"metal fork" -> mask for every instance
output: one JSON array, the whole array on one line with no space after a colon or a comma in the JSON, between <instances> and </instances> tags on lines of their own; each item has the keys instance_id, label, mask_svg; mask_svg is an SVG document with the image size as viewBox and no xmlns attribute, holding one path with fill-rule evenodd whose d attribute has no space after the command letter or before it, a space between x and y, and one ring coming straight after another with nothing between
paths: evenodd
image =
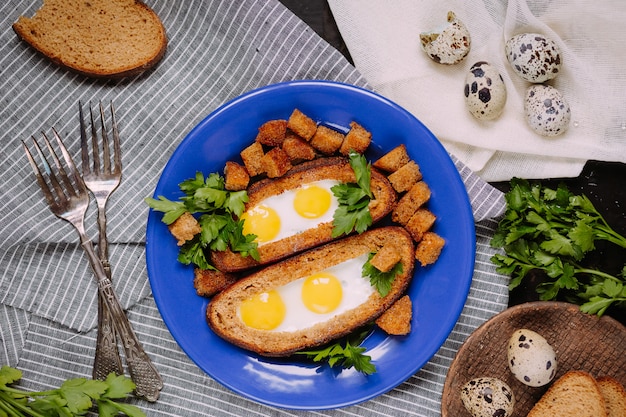
<instances>
[{"instance_id":1,"label":"metal fork","mask_svg":"<svg viewBox=\"0 0 626 417\"><path fill-rule=\"evenodd\" d=\"M120 141L112 101L110 106L113 131L113 168L111 164L111 155L109 142L106 129L104 112L102 102L99 103L100 117L102 133L102 159L99 151L98 137L92 109L90 103L89 108L91 127L91 133L92 151L91 153L83 115L83 106L79 100L79 110L81 141L82 177L87 188L95 197L98 209L98 225L99 229L98 254L106 274L111 279L111 268L108 255L108 242L106 232L106 205L109 197L121 182L122 171ZM110 314L105 306L101 292L99 292L98 303L98 331L93 369L93 378L103 380L112 372L120 375L124 374L117 343L117 333ZM90 165L90 153L93 157Z\"/></svg>"},{"instance_id":2,"label":"metal fork","mask_svg":"<svg viewBox=\"0 0 626 417\"><path fill-rule=\"evenodd\" d=\"M53 129L54 136L65 161L65 166L63 166L46 135L43 133L43 139L56 168L52 168L34 136L33 142L44 169L42 173L34 159L26 143L22 141L29 162L32 167L39 185L52 212L58 217L72 224L79 234L81 245L87 255L93 272L97 280L99 290L104 295L103 300L111 315L114 325L122 340L131 377L136 386L135 393L138 397L142 397L149 401L156 401L162 388L163 384L161 377L142 347L114 291L111 281L107 276L103 266L95 252L91 239L85 234L84 218L89 205L89 196L88 191L58 133Z\"/></svg>"}]
</instances>

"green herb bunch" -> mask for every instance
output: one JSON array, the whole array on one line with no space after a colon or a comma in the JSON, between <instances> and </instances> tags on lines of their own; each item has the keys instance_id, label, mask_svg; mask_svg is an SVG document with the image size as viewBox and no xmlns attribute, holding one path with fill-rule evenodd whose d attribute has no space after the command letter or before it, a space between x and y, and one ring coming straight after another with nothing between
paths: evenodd
<instances>
[{"instance_id":1,"label":"green herb bunch","mask_svg":"<svg viewBox=\"0 0 626 417\"><path fill-rule=\"evenodd\" d=\"M213 173L205 178L201 172L197 172L195 177L182 182L178 185L185 195L178 201L172 201L162 196L157 199L146 197L145 202L154 210L164 213L162 220L167 225L171 224L187 211L192 214L201 213L198 219L201 228L201 232L181 247L179 252L178 259L183 264L194 264L203 269L215 269L207 260L205 250L214 250L221 251L230 248L233 252L237 252L244 256L249 256L258 261L257 246L254 235L243 235L243 220L237 220L241 215L248 200L247 191L229 191L225 189L225 179L217 173Z\"/></svg>"},{"instance_id":2,"label":"green herb bunch","mask_svg":"<svg viewBox=\"0 0 626 417\"><path fill-rule=\"evenodd\" d=\"M373 197L370 187L371 177L371 166L364 156L352 150L349 154L350 165L356 177L356 183L344 183L333 186L331 190L338 200L339 205L333 216L333 222L332 237L334 238L354 232L361 233L365 231L372 223L372 218L369 209L369 205L370 201Z\"/></svg>"},{"instance_id":3,"label":"green herb bunch","mask_svg":"<svg viewBox=\"0 0 626 417\"><path fill-rule=\"evenodd\" d=\"M297 355L304 355L316 362L325 362L331 367L339 367L343 369L349 369L353 367L358 371L366 375L370 375L376 372L376 367L371 361L371 357L365 354L366 348L359 346L372 329L368 328L361 332L356 332L343 340L337 341L321 349L301 351L294 353Z\"/></svg>"},{"instance_id":4,"label":"green herb bunch","mask_svg":"<svg viewBox=\"0 0 626 417\"><path fill-rule=\"evenodd\" d=\"M626 307L626 264L619 274L613 275L596 269L584 267L581 263L586 254L594 250L596 241L606 241L626 249L626 238L612 229L586 196L573 194L562 184L555 190L537 184L531 185L528 181L514 178L511 182L511 189L505 195L507 209L490 244L496 248L504 248L505 254L496 254L491 259L497 267L497 271L511 276L510 290L516 289L531 270L540 270L546 273L547 280L536 288L541 300L554 300L561 295L564 299L581 305L581 311L602 316L610 306Z\"/></svg>"},{"instance_id":5,"label":"green herb bunch","mask_svg":"<svg viewBox=\"0 0 626 417\"><path fill-rule=\"evenodd\" d=\"M84 415L96 405L100 417L111 417L121 415L125 415L129 417L145 417L144 413L136 406L118 401L127 398L135 388L135 384L129 379L124 376L116 376L113 372L104 381L81 378L69 379L63 382L59 388L38 392L30 392L10 386L20 380L23 373L17 369L5 365L0 370L0 417L68 417Z\"/></svg>"}]
</instances>

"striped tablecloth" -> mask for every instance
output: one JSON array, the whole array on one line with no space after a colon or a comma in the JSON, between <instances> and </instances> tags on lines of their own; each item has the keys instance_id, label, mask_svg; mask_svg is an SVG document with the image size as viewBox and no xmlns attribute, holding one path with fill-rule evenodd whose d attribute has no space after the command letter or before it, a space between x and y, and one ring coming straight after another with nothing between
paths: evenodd
<instances>
[{"instance_id":1,"label":"striped tablecloth","mask_svg":"<svg viewBox=\"0 0 626 417\"><path fill-rule=\"evenodd\" d=\"M165 385L157 403L134 400L149 416L285 416L290 415L439 416L440 398L446 372L459 346L475 328L507 306L507 278L497 274L489 260L493 252L488 243L503 205L502 195L456 161L473 204L477 235L476 268L467 304L449 339L425 367L395 389L373 400L342 409L316 412L296 412L281 410L252 402L221 386L198 368L176 344L164 324L152 296L145 266L145 233L147 210L143 198L152 194L161 171L179 142L199 121L224 102L254 88L286 80L307 79L334 80L368 88L368 82L343 57L277 1L244 0L231 3L217 0L147 1L164 22L169 38L168 53L158 67L147 76L118 82L96 82L65 71L49 63L17 39L10 26L21 14L32 15L41 2L10 0L0 5L0 202L0 362L23 370L22 388L38 390L57 386L67 378L90 377L95 348L96 328L96 293L94 281L73 228L53 216L43 200L19 142L54 126L66 140L72 154L78 154L77 102L93 100L114 101L123 139L124 180L109 202L108 210L110 249L116 290L141 341L164 378ZM89 212L94 221L87 221L89 235L97 236L94 205Z\"/></svg>"}]
</instances>

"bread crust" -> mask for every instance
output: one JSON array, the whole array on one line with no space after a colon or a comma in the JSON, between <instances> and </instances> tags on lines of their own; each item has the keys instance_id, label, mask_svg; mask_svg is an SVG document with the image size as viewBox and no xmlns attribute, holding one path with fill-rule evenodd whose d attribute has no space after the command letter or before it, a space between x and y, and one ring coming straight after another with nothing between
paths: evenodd
<instances>
[{"instance_id":1,"label":"bread crust","mask_svg":"<svg viewBox=\"0 0 626 417\"><path fill-rule=\"evenodd\" d=\"M19 38L27 43L46 58L63 68L88 77L106 79L116 79L134 76L154 67L165 55L167 48L168 41L165 29L160 19L152 9L140 0L127 1L123 6L133 8L133 12L139 14L149 21L154 31L147 35L156 39L152 44L159 45L144 54L134 54L133 60L125 60L111 65L96 59L87 65L77 63L76 54L81 49L99 51L106 48L113 51L122 50L131 43L118 45L119 39L113 44L106 44L106 40L100 39L93 40L95 28L84 28L84 24L77 24L71 29L75 31L74 37L78 39L92 38L91 44L84 42L79 45L72 45L72 52L62 51L63 45L58 46L58 40L50 40L52 36L59 38L66 38L63 34L56 33L55 28L71 26L74 14L80 21L80 15L82 7L93 7L88 2L80 2L80 7L75 7L71 4L65 5L63 1L51 0L44 0L43 5L32 18L22 16L11 26ZM56 19L55 13L59 13L61 18L67 20L48 26L49 22ZM70 8L68 17L65 17L65 8ZM51 35L41 32L55 32ZM142 45L147 45L145 41L141 40ZM85 30L90 33L83 33Z\"/></svg>"},{"instance_id":2,"label":"bread crust","mask_svg":"<svg viewBox=\"0 0 626 417\"><path fill-rule=\"evenodd\" d=\"M345 183L356 182L356 178L347 158L341 157L331 157L318 159L297 165L281 178L270 180L263 180L251 185L248 190L249 201L246 205L245 210L253 207L267 197L279 194L287 190L296 188L303 184L324 179L334 179ZM333 240L332 235L332 222L326 222L317 227L272 243L260 246L258 250L260 261L256 261L250 257L244 257L229 250L211 252L211 263L218 269L225 272L235 272L244 270L257 266L275 262L293 254L315 247ZM374 223L386 216L396 206L397 196L386 177L376 170L371 169L371 188L376 202L370 205L370 213Z\"/></svg>"},{"instance_id":3,"label":"bread crust","mask_svg":"<svg viewBox=\"0 0 626 417\"><path fill-rule=\"evenodd\" d=\"M258 271L238 281L214 297L209 304L206 311L207 322L213 331L225 340L238 346L265 356L287 356L297 351L322 345L351 333L356 329L375 320L404 294L412 278L414 269L413 240L403 228L395 226L386 226L335 241L292 257ZM403 272L395 278L388 294L382 298L376 290L363 305L334 317L328 321L296 332L277 332L253 329L245 325L237 314L238 305L244 300L255 294L269 290L369 252L375 252L386 245L394 245L401 256Z\"/></svg>"}]
</instances>

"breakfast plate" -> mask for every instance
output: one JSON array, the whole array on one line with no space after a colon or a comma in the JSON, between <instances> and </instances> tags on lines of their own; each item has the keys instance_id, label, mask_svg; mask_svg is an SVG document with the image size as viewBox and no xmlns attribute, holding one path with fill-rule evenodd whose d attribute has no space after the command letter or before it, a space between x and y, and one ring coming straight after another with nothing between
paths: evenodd
<instances>
[{"instance_id":1,"label":"breakfast plate","mask_svg":"<svg viewBox=\"0 0 626 417\"><path fill-rule=\"evenodd\" d=\"M161 213L150 211L147 224L146 257L149 279L158 309L171 334L188 356L205 372L223 385L245 397L264 404L290 409L316 410L344 407L371 399L392 389L405 381L426 364L448 337L464 306L472 279L475 256L475 232L471 208L465 187L450 157L435 137L420 121L396 104L370 91L350 85L325 81L295 81L271 85L247 93L225 104L210 114L188 134L174 152L161 175L153 195L175 200L183 196L177 185L200 171L205 175L222 171L227 160L239 160L239 152L254 141L259 126L272 119L287 119L295 108L317 121L347 132L351 121L356 121L372 133L372 143L366 155L371 161L404 142L411 158L417 162L432 193L428 208L438 216L433 230L447 241L438 262L425 268L416 266L409 292L414 310L411 333L404 337L392 337L374 330L363 343L377 368L376 374L366 376L352 369L339 370L301 360L265 358L231 345L214 334L205 321L205 311L209 300L196 294L193 284L193 268L177 262L178 246L161 219Z\"/></svg>"},{"instance_id":2,"label":"breakfast plate","mask_svg":"<svg viewBox=\"0 0 626 417\"><path fill-rule=\"evenodd\" d=\"M473 332L459 350L448 371L442 397L442 417L470 417L460 398L461 387L470 380L479 377L493 377L504 381L512 390L516 400L512 416L526 416L532 407L546 391L550 384L539 388L529 387L516 380L508 368L507 353L508 341L513 332L521 328L532 330L544 337L555 351L557 359L557 371L553 381L572 370L580 370L588 372L595 377L611 376L626 386L626 357L623 352L623 343L626 338L626 328L616 320L607 316L599 317L581 312L578 305L562 302L547 302L538 301L518 305L503 311L486 322Z\"/></svg>"}]
</instances>

